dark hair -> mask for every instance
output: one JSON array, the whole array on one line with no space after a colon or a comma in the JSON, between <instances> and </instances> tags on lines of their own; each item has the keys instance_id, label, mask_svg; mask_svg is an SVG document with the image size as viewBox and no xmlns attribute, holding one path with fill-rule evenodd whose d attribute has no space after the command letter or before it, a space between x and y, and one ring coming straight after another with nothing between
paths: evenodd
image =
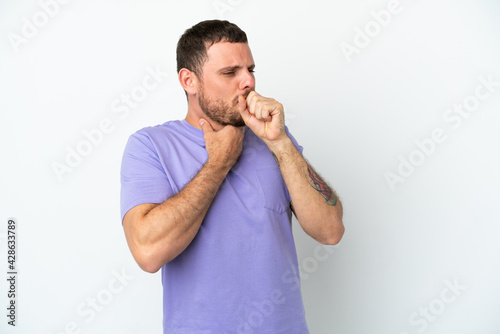
<instances>
[{"instance_id":1,"label":"dark hair","mask_svg":"<svg viewBox=\"0 0 500 334\"><path fill-rule=\"evenodd\" d=\"M248 43L246 33L236 25L227 21L215 20L209 20L201 22L186 30L179 40L177 46L177 73L183 68L193 71L199 78L202 72L202 67L207 59L207 49L214 44L219 42L242 43Z\"/></svg>"}]
</instances>

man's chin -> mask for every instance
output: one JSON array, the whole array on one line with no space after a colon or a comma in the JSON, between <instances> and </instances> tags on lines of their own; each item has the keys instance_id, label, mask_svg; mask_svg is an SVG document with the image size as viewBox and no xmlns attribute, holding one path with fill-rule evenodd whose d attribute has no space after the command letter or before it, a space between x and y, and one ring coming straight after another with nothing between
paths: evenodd
<instances>
[{"instance_id":1,"label":"man's chin","mask_svg":"<svg viewBox=\"0 0 500 334\"><path fill-rule=\"evenodd\" d=\"M240 117L227 117L224 119L216 119L209 117L210 120L214 122L220 124L218 125L225 126L230 125L236 127L242 127L246 125L242 117L238 115Z\"/></svg>"},{"instance_id":2,"label":"man's chin","mask_svg":"<svg viewBox=\"0 0 500 334\"><path fill-rule=\"evenodd\" d=\"M245 125L244 121L242 120L232 120L234 121L220 122L216 122L223 126L225 126L229 125L235 127L244 127Z\"/></svg>"},{"instance_id":3,"label":"man's chin","mask_svg":"<svg viewBox=\"0 0 500 334\"><path fill-rule=\"evenodd\" d=\"M222 126L230 125L236 127L241 127L245 126L245 122L239 112L236 108L232 109L230 108L220 109L212 108L214 109L201 108L207 118L212 122L216 123Z\"/></svg>"},{"instance_id":4,"label":"man's chin","mask_svg":"<svg viewBox=\"0 0 500 334\"><path fill-rule=\"evenodd\" d=\"M241 127L245 126L245 123L241 115L238 113L237 117L231 120L232 125L236 127Z\"/></svg>"},{"instance_id":5,"label":"man's chin","mask_svg":"<svg viewBox=\"0 0 500 334\"><path fill-rule=\"evenodd\" d=\"M243 120L239 121L238 121L233 124L233 126L238 127L244 127L246 125Z\"/></svg>"}]
</instances>

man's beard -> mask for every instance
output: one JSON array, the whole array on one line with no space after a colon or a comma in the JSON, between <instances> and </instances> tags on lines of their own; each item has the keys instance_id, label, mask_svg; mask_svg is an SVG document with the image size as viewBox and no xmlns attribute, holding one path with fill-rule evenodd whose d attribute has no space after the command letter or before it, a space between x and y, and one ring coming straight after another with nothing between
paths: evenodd
<instances>
[{"instance_id":1,"label":"man's beard","mask_svg":"<svg viewBox=\"0 0 500 334\"><path fill-rule=\"evenodd\" d=\"M230 105L221 99L214 100L209 98L205 96L203 86L199 93L198 98L198 102L200 107L207 117L223 126L229 125L237 127L241 127L245 125L244 121L238 110L238 95L232 100ZM243 96L248 95L248 93Z\"/></svg>"}]
</instances>

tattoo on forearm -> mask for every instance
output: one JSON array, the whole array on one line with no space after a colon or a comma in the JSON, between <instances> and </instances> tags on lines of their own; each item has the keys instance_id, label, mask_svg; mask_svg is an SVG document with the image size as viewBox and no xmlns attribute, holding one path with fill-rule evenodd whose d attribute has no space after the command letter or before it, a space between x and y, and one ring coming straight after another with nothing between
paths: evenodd
<instances>
[{"instance_id":1,"label":"tattoo on forearm","mask_svg":"<svg viewBox=\"0 0 500 334\"><path fill-rule=\"evenodd\" d=\"M284 116L282 115L280 115L280 133L283 133L285 131Z\"/></svg>"},{"instance_id":2,"label":"tattoo on forearm","mask_svg":"<svg viewBox=\"0 0 500 334\"><path fill-rule=\"evenodd\" d=\"M335 206L338 200L337 197L330 187L326 184L316 172L308 165L307 168L308 175L307 179L310 185L317 191L318 191L328 205Z\"/></svg>"}]
</instances>

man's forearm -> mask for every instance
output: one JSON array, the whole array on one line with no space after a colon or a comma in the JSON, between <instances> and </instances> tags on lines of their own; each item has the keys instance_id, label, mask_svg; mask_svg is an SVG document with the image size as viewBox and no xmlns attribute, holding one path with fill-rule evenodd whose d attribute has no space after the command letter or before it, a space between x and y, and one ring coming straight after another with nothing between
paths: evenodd
<instances>
[{"instance_id":1,"label":"man's forearm","mask_svg":"<svg viewBox=\"0 0 500 334\"><path fill-rule=\"evenodd\" d=\"M141 217L129 217L135 221L133 228L130 232L130 238L129 245L138 263L148 272L155 272L162 266L176 257L188 246L196 235L207 212L227 173L228 169L207 161L197 174L179 193L160 204L147 207L140 213Z\"/></svg>"},{"instance_id":2,"label":"man's forearm","mask_svg":"<svg viewBox=\"0 0 500 334\"><path fill-rule=\"evenodd\" d=\"M269 147L278 164L290 194L295 214L304 231L319 242L325 244L335 244L339 242L344 232L344 227L342 221L342 204L333 190L313 169L296 149L289 137L277 143L268 143Z\"/></svg>"},{"instance_id":3,"label":"man's forearm","mask_svg":"<svg viewBox=\"0 0 500 334\"><path fill-rule=\"evenodd\" d=\"M179 255L191 242L196 235L207 212L212 202L227 174L241 154L244 131L242 127L225 126L215 132L210 123L204 119L200 119L199 124L204 134L205 145L208 155L207 161L197 174L179 193L160 204L145 204L139 205L130 210L124 217L123 224L128 244L136 261L143 270L150 272L156 272L165 264Z\"/></svg>"}]
</instances>

